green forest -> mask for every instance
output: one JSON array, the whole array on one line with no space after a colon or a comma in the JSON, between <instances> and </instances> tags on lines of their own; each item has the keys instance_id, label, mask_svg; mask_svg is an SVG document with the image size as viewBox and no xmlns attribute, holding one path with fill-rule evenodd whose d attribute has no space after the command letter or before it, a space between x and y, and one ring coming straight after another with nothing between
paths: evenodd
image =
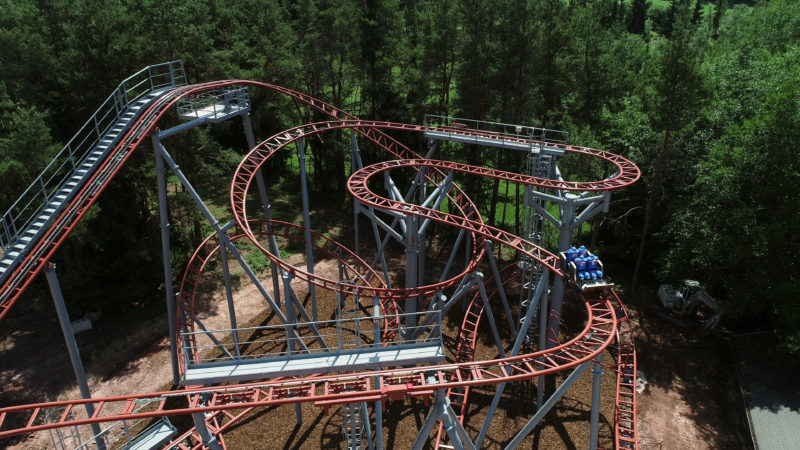
<instances>
[{"instance_id":1,"label":"green forest","mask_svg":"<svg viewBox=\"0 0 800 450\"><path fill-rule=\"evenodd\" d=\"M191 83L221 79L251 79L285 86L331 103L365 119L422 124L426 113L568 130L570 143L607 150L633 160L644 172L640 183L613 196L610 212L594 220L580 242L593 245L613 269L614 279L626 293L653 293L659 282L698 279L724 308L724 324L735 333L776 329L787 351L800 355L800 306L795 298L800 277L800 125L800 3L794 0L746 1L722 0L234 0L199 2L173 0L1 0L0 11L0 208L4 212L122 79L148 65L182 58ZM117 177L58 253L59 275L76 314L114 299L123 314L164 310L156 180L152 152L140 151ZM240 124L224 124L183 135L170 145L185 172L195 174L199 189L225 207L229 176L247 149ZM311 147L315 196L346 204L344 140ZM184 192L170 192L175 274L209 229ZM253 126L259 139L308 121L290 102L272 94L254 91ZM453 157L467 162L512 170L524 167L521 157L493 153L490 158L471 148ZM490 223L496 224L497 182L465 186ZM608 168L564 160L569 174L587 179L602 178ZM269 163L273 183L293 170L287 158ZM497 225L514 226L503 217Z\"/></svg>"}]
</instances>

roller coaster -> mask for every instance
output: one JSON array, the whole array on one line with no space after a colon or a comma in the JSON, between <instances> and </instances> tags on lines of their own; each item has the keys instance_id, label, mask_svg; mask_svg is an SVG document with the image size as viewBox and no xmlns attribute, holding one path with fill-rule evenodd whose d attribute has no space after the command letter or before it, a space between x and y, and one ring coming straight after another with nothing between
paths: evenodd
<instances>
[{"instance_id":1,"label":"roller coaster","mask_svg":"<svg viewBox=\"0 0 800 450\"><path fill-rule=\"evenodd\" d=\"M611 282L597 282L598 289L581 289L562 253L570 247L574 230L594 215L608 211L611 192L637 182L641 172L631 161L608 152L567 144L565 133L532 127L431 116L418 125L364 120L306 94L275 85L250 80L225 80L189 85L180 60L148 67L125 80L0 220L0 318L5 317L38 273L46 273L84 399L0 407L0 438L41 431L91 426L92 437L73 444L77 448L225 448L224 433L257 408L294 404L301 422L300 403L342 409L342 440L348 448L383 448L385 403L423 398L429 409L412 448L482 448L505 387L531 391L531 418L506 445L516 448L589 367L593 375L590 448L597 448L600 382L604 367L616 372L613 444L618 448L638 448L636 416L636 358L631 323ZM155 152L174 390L91 399L77 350L52 261L55 252L136 150L149 140ZM233 221L220 224L166 148L163 140L196 127L241 117L250 150L235 170L229 191ZM305 158L309 143L349 133L351 175L346 184L354 206L355 245L350 248L312 229ZM173 285L166 176L168 171L179 180L214 230L191 256L176 290ZM477 207L455 181L469 177L496 180L522 188L520 235L486 224ZM323 120L293 127L256 143L250 122L250 89L261 89L285 96ZM272 156L297 151L304 224L300 225L274 219L263 169ZM433 158L440 145L453 144L524 153L527 174ZM197 298L203 288L202 277L213 267L223 272L231 324L228 330L209 330L196 315ZM229 262L234 262L263 298L274 323L246 328L237 325ZM598 181L575 182L564 180L556 162L565 155L597 158L613 168L613 175ZM477 437L464 427L471 388L491 385L497 386ZM428 233L436 227L458 233L445 264L427 262ZM583 328L567 338L560 330L563 300L568 289L586 312ZM246 242L270 259L271 281L251 269L241 249ZM462 311L463 315L454 348L445 348L442 323ZM336 313L332 320L318 317L317 290L333 293ZM417 133L428 144L422 156L389 134ZM120 442L113 427L136 420L149 424L136 435ZM315 259L326 258L338 263L338 277L330 278L315 273ZM289 263L280 253L290 243L303 248L306 266ZM384 154L384 161L363 165L360 146L366 143ZM496 358L474 360L481 339L496 345ZM547 225L558 231L558 247L554 253L542 247ZM179 434L168 417L190 415L195 427ZM515 254L515 261L499 268L494 249ZM569 372L556 389L546 387L548 376ZM158 126L174 113L183 123L164 130ZM310 306L295 294L298 283L308 287ZM397 255L386 250L393 239L404 250ZM616 361L603 365L603 353L611 353ZM359 242L371 232L374 243ZM424 281L440 269L436 282ZM500 331L512 338L504 343Z\"/></svg>"}]
</instances>

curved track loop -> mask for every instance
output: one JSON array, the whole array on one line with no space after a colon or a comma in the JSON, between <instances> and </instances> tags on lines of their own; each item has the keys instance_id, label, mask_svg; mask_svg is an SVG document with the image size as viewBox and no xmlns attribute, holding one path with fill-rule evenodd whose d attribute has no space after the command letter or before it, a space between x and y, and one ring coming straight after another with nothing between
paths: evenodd
<instances>
[{"instance_id":1,"label":"curved track loop","mask_svg":"<svg viewBox=\"0 0 800 450\"><path fill-rule=\"evenodd\" d=\"M403 124L393 124L385 122L346 121L342 122L322 122L299 126L279 133L261 143L248 154L236 169L231 187L231 205L236 222L259 248L276 264L287 270L291 267L285 262L270 255L267 249L255 240L250 229L247 211L247 193L262 165L277 152L296 142L328 131L351 128L366 136L388 129L411 131L422 131L423 127ZM400 288L358 287L359 292L368 295L383 297L392 296L396 298L416 297L432 295L455 284L474 269L483 255L484 241L481 234L473 232L473 236L477 237L470 262L462 272L442 282L413 288ZM454 184L455 195L447 195L451 202L456 206L460 213L457 217L483 227L483 221L470 199ZM322 288L350 294L352 287L293 267L297 278ZM422 160L413 152L397 152L390 144L397 141L373 140L391 155L398 157L408 153L418 161ZM444 178L444 173L433 168L433 174L426 177L431 181L436 182Z\"/></svg>"},{"instance_id":2,"label":"curved track loop","mask_svg":"<svg viewBox=\"0 0 800 450\"><path fill-rule=\"evenodd\" d=\"M587 182L571 182L552 180L446 161L411 159L390 161L371 165L353 174L348 182L348 188L354 197L363 203L380 209L412 214L444 223L469 231L476 235L498 241L538 261L558 276L562 276L557 256L511 233L484 225L480 217L471 220L468 216L449 214L433 209L388 199L372 193L367 186L368 179L378 173L388 171L394 168L428 168L443 177L444 170L456 171L472 175L496 178L542 188L587 191L596 191L618 189L629 185L639 179L640 172L637 166L625 158L603 151L574 146L563 146L570 152L599 157L617 166L617 173L607 180ZM260 144L249 153L236 170L231 188L231 204L235 220L248 234L246 202L247 193L262 165L275 153L293 143L332 130L350 128L368 134L362 130L384 129L419 132L429 129L423 126L385 122L355 120L336 122L322 122L295 127L273 136ZM460 275L442 283L409 289L375 290L372 294L380 296L412 297L430 295L454 283ZM300 279L328 289L338 289L333 282L298 270ZM483 133L500 139L502 136ZM257 244L266 253L265 248ZM468 267L465 273L473 268ZM285 264L278 260L277 264Z\"/></svg>"},{"instance_id":3,"label":"curved track loop","mask_svg":"<svg viewBox=\"0 0 800 450\"><path fill-rule=\"evenodd\" d=\"M195 335L191 332L195 331L195 302L202 275L209 261L219 256L219 235L213 232L198 247L188 262L180 285L177 308L178 329L190 333L183 339L178 339L178 353L181 360L180 369L183 375L184 361L184 346L196 350ZM385 286L380 275L370 268L368 264L348 249L335 241L320 233L312 231L312 239L316 242L322 241L324 246L314 245L314 250L342 263L347 273L355 275L356 279L368 286L368 279ZM262 238L271 236L282 237L297 242L305 242L304 227L279 220L250 220L248 224L256 238ZM388 313L384 319L385 330L397 330L397 304L389 298L381 301L381 308ZM238 227L227 226L223 228L232 242L249 237ZM394 337L384 334L384 340L389 341ZM188 356L196 361L199 355L193 354Z\"/></svg>"}]
</instances>

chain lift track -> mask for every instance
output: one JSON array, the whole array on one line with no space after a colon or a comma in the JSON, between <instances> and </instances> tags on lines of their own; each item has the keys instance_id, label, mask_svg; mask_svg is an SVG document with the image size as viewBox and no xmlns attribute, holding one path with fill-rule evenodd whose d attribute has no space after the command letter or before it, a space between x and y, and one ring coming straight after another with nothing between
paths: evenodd
<instances>
[{"instance_id":1,"label":"chain lift track","mask_svg":"<svg viewBox=\"0 0 800 450\"><path fill-rule=\"evenodd\" d=\"M556 143L547 144L569 153L600 158L616 167L616 173L603 181L571 182L528 174L521 174L453 162L423 159L384 131L419 132L442 129L416 125L360 120L342 110L307 95L280 86L245 80L225 80L175 87L159 92L78 191L0 284L0 318L4 317L19 297L139 145L154 132L160 119L182 99L212 90L244 86L259 87L281 93L329 116L332 120L298 126L272 136L253 148L238 166L229 191L235 223L226 225L231 240L247 239L257 246L271 261L297 279L348 296L376 297L384 315L384 329L394 329L399 299L435 295L472 273L484 254L487 240L505 245L542 267L542 277L564 277L558 257L525 238L484 224L473 203L455 184L449 197L454 214L383 197L370 189L369 179L392 170L424 170L425 178L437 185L453 172L508 181L524 186L557 191L596 192L621 189L639 180L640 169L623 157L596 149ZM62 427L140 418L205 413L209 430L222 431L255 407L312 402L323 407L429 396L446 388L450 394L461 393L459 420L462 420L469 387L531 379L588 364L610 346L618 349L615 441L618 448L639 447L636 438L635 399L636 358L629 321L617 294L610 289L590 296L581 295L587 314L586 326L572 339L548 349L492 360L472 361L478 323L484 310L477 295L472 299L459 336L459 348L456 363L400 369L368 370L345 375L323 374L210 387L194 386L167 392L0 407L0 437ZM369 265L348 249L316 233L315 241L325 241L318 250L341 261L357 283L341 283L289 265L258 242L261 236L280 236L301 241L303 228L289 223L248 219L246 198L257 173L271 156L290 145L329 130L351 129L386 151L394 159L373 164L356 171L348 181L348 191L359 204L379 210L442 223L471 233L474 244L470 260L463 272L441 282L411 288L389 288ZM193 330L194 302L198 281L208 259L220 248L219 234L214 233L197 250L190 261L179 291L177 324L183 330ZM447 133L482 139L510 139L488 131L448 127ZM177 448L193 448L187 443L203 441L191 431L178 438ZM59 418L46 422L42 418L54 408L64 408ZM71 413L82 405L94 406L90 416ZM511 139L519 144L536 145L533 141L523 137ZM175 398L184 398L187 406L175 406ZM179 352L183 358L197 358L190 352Z\"/></svg>"}]
</instances>

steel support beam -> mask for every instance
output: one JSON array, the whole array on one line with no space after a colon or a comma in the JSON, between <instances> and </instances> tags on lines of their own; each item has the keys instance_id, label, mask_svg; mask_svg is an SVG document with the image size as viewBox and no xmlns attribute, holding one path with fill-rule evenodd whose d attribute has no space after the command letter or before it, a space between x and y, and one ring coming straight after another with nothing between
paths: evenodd
<instances>
[{"instance_id":1,"label":"steel support beam","mask_svg":"<svg viewBox=\"0 0 800 450\"><path fill-rule=\"evenodd\" d=\"M290 285L291 281L291 274L285 274L282 277L286 300L285 304L287 311L287 343L290 356L295 352L295 338L301 345L305 345L298 335L294 327L294 325L298 319L294 310L293 303L290 299L293 295L293 291ZM295 404L297 425L302 424L303 420L301 404Z\"/></svg>"},{"instance_id":2,"label":"steel support beam","mask_svg":"<svg viewBox=\"0 0 800 450\"><path fill-rule=\"evenodd\" d=\"M166 150L162 145L158 145L157 150L169 167L178 178L215 231L219 232L222 231L222 227L202 200L192 185ZM219 234L220 238L220 245L226 245L229 251L233 254L240 265L280 320L285 324L287 320L286 317L263 286L258 278L249 266L239 251L232 243L225 232Z\"/></svg>"},{"instance_id":3,"label":"steel support beam","mask_svg":"<svg viewBox=\"0 0 800 450\"><path fill-rule=\"evenodd\" d=\"M599 412L601 400L602 379L604 372L604 367L602 363L603 359L603 353L601 353L595 358L592 370L593 379L592 390L592 403L590 417L590 450L596 450L598 446L599 422Z\"/></svg>"},{"instance_id":4,"label":"steel support beam","mask_svg":"<svg viewBox=\"0 0 800 450\"><path fill-rule=\"evenodd\" d=\"M76 379L82 398L87 399L91 399L91 395L88 382L74 335L73 330L65 304L63 296L55 269L56 265L48 262L45 266L44 271L57 314L62 332ZM92 423L91 428L98 449L105 450L105 443L101 435L102 431L99 423ZM88 403L84 406L88 417L92 417L95 411L93 404Z\"/></svg>"},{"instance_id":5,"label":"steel support beam","mask_svg":"<svg viewBox=\"0 0 800 450\"><path fill-rule=\"evenodd\" d=\"M168 206L164 160L162 154L165 150L158 134L154 133L151 138L155 153L156 170L158 191L161 238L162 248L162 260L164 275L166 304L167 310L171 362L172 368L173 385L177 386L180 382L180 376L176 341L177 337L175 313L175 296L171 260Z\"/></svg>"},{"instance_id":6,"label":"steel support beam","mask_svg":"<svg viewBox=\"0 0 800 450\"><path fill-rule=\"evenodd\" d=\"M238 333L238 328L236 318L231 279L229 267L227 250L225 245L220 245L219 249L225 287L226 298L227 302L229 316L229 320L232 331L232 337L237 358L241 357ZM223 230L221 233L225 233Z\"/></svg>"},{"instance_id":7,"label":"steel support beam","mask_svg":"<svg viewBox=\"0 0 800 450\"><path fill-rule=\"evenodd\" d=\"M305 230L306 250L306 264L308 273L314 274L313 243L311 233L311 222L310 218L306 168L305 145L304 140L301 139L298 143L298 159L300 168L303 214ZM316 291L316 286L312 283L308 283L309 292L311 297L312 315L314 322L318 321L318 317Z\"/></svg>"},{"instance_id":8,"label":"steel support beam","mask_svg":"<svg viewBox=\"0 0 800 450\"><path fill-rule=\"evenodd\" d=\"M495 320L485 288L483 280L483 273L475 271L473 277L477 279L476 283L479 289L481 298L484 306L484 312L489 322L493 337L494 338L499 352L500 358L505 358L505 350L504 352L503 344L498 331Z\"/></svg>"},{"instance_id":9,"label":"steel support beam","mask_svg":"<svg viewBox=\"0 0 800 450\"><path fill-rule=\"evenodd\" d=\"M541 420L560 399L589 366L592 361L587 361L576 367L573 371L562 383L554 393L534 415L506 447L507 450L511 450L517 447L528 434L539 424Z\"/></svg>"},{"instance_id":10,"label":"steel support beam","mask_svg":"<svg viewBox=\"0 0 800 450\"><path fill-rule=\"evenodd\" d=\"M488 240L486 242L488 259L497 288L498 294L502 302L503 307L509 323L509 329L512 335L516 335L516 325L509 306L502 281L492 250L493 245L492 241Z\"/></svg>"},{"instance_id":11,"label":"steel support beam","mask_svg":"<svg viewBox=\"0 0 800 450\"><path fill-rule=\"evenodd\" d=\"M406 259L405 289L413 289L418 287L418 265L419 259L418 236L418 217L414 215L407 215L405 241L406 249L405 253ZM414 296L407 296L405 303L405 308L404 312L408 314L406 317L406 337L416 335L417 315L416 317L418 297Z\"/></svg>"},{"instance_id":12,"label":"steel support beam","mask_svg":"<svg viewBox=\"0 0 800 450\"><path fill-rule=\"evenodd\" d=\"M217 437L208 430L205 420L205 413L194 413L192 416L196 431L200 435L203 447L212 450L223 450L222 446L219 443Z\"/></svg>"},{"instance_id":13,"label":"steel support beam","mask_svg":"<svg viewBox=\"0 0 800 450\"><path fill-rule=\"evenodd\" d=\"M267 194L266 187L262 170L260 168L256 175L257 186L263 211L267 220L272 220L271 208ZM279 284L279 275L283 275L283 270L279 271L278 265L270 261L270 266L273 285L273 293L276 303L280 308L281 302L281 290ZM248 150L254 149L256 145L249 113L248 111L242 115L243 124L245 131L248 146ZM270 252L276 257L280 259L280 252L274 234L270 234L269 241ZM273 231L273 225L269 224L270 231Z\"/></svg>"},{"instance_id":14,"label":"steel support beam","mask_svg":"<svg viewBox=\"0 0 800 450\"><path fill-rule=\"evenodd\" d=\"M452 408L445 389L439 389L435 391L435 400L427 417L416 439L412 448L415 450L422 449L427 440L429 435L437 421L441 421L444 429L451 441L453 448L461 450L475 450L478 446L472 442L468 434L458 419L457 415Z\"/></svg>"},{"instance_id":15,"label":"steel support beam","mask_svg":"<svg viewBox=\"0 0 800 450\"><path fill-rule=\"evenodd\" d=\"M531 323L534 319L534 313L543 294L546 298L546 288L549 275L549 270L545 268L538 284L532 301L535 303L528 306L525 317L517 333L514 345L509 355L511 357L517 356L522 345L528 329ZM502 381L498 386L489 408L482 427L475 441L475 446L480 448L485 437L505 388L508 383Z\"/></svg>"}]
</instances>

